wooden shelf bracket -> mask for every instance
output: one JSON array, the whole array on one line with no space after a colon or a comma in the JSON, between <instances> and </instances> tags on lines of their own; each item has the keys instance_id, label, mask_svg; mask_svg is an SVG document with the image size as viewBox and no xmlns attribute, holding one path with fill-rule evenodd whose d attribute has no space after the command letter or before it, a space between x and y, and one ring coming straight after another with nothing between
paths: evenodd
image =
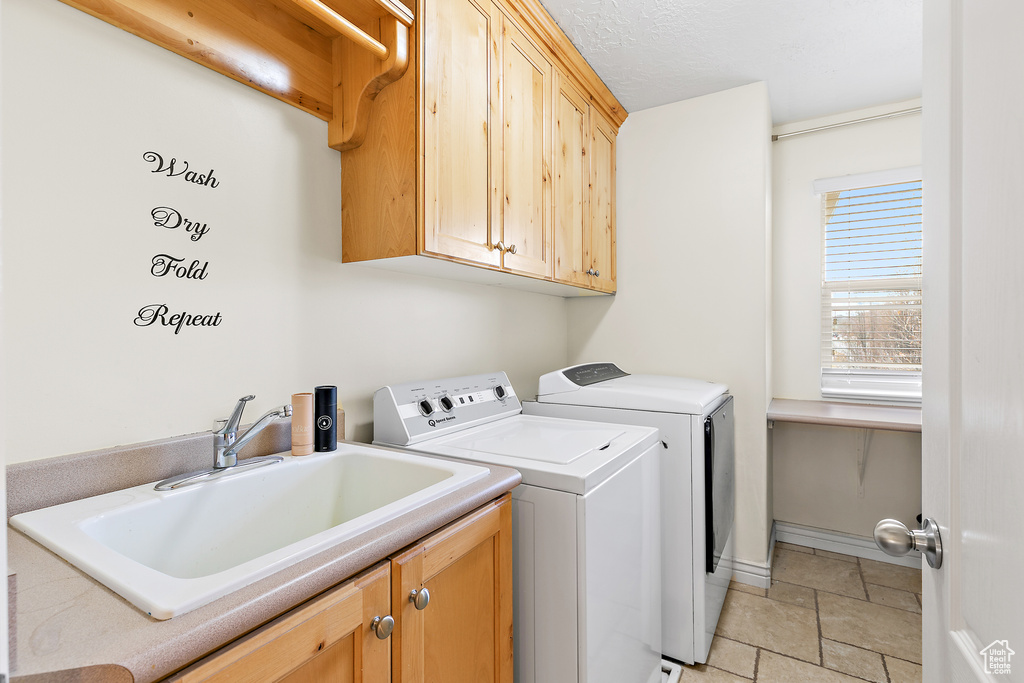
<instances>
[{"instance_id":1,"label":"wooden shelf bracket","mask_svg":"<svg viewBox=\"0 0 1024 683\"><path fill-rule=\"evenodd\" d=\"M348 18L322 0L289 0L317 20L323 33L325 28L336 35L332 40L333 115L329 122L328 140L331 148L342 151L359 146L364 139L370 110L373 101L382 89L405 74L409 63L409 31L415 17L407 7L391 0L374 0L377 11L368 17L365 8L357 17Z\"/></svg>"},{"instance_id":2,"label":"wooden shelf bracket","mask_svg":"<svg viewBox=\"0 0 1024 683\"><path fill-rule=\"evenodd\" d=\"M360 44L343 35L333 39L333 116L328 125L328 144L333 149L343 151L357 147L363 142L373 101L384 88L404 75L409 65L410 39L410 27L398 19L385 16L375 22L380 44L386 49L385 58L378 58L375 53L368 51Z\"/></svg>"}]
</instances>

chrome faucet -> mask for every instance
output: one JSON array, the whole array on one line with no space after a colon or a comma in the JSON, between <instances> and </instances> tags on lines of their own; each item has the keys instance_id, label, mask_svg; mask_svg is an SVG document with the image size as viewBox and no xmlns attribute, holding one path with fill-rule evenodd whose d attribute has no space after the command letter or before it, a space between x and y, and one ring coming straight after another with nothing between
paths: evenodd
<instances>
[{"instance_id":1,"label":"chrome faucet","mask_svg":"<svg viewBox=\"0 0 1024 683\"><path fill-rule=\"evenodd\" d=\"M273 421L280 418L286 418L292 416L292 405L286 404L269 411L261 417L239 438L237 434L245 404L254 399L255 395L248 395L239 399L230 417L226 420L215 421L213 430L214 444L214 464L212 468L175 476L159 482L154 489L158 491L166 491L202 482L237 471L243 471L283 461L281 456L256 456L239 461L237 455L239 451Z\"/></svg>"},{"instance_id":2,"label":"chrome faucet","mask_svg":"<svg viewBox=\"0 0 1024 683\"><path fill-rule=\"evenodd\" d=\"M246 402L253 400L255 396L249 395L239 399L230 417L226 420L219 420L214 422L214 469L222 469L238 466L237 452L275 419L290 417L292 413L292 407L289 403L267 412L248 429L241 437L237 437L237 433Z\"/></svg>"}]
</instances>

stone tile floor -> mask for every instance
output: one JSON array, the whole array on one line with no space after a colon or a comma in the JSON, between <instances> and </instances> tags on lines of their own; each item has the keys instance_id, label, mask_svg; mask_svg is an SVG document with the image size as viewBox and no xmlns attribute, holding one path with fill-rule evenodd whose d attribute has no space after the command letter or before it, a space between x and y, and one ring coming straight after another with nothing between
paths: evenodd
<instances>
[{"instance_id":1,"label":"stone tile floor","mask_svg":"<svg viewBox=\"0 0 1024 683\"><path fill-rule=\"evenodd\" d=\"M774 552L771 588L766 590L735 583L730 586L707 664L684 668L680 683L742 683L750 680L759 683L859 683L908 683L921 681L921 570L782 543L777 543Z\"/></svg>"}]
</instances>

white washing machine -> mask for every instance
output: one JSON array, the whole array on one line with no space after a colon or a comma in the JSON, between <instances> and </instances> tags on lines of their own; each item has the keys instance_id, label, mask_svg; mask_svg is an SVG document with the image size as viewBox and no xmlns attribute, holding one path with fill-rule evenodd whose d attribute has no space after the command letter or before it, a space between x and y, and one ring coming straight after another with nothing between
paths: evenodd
<instances>
[{"instance_id":1,"label":"white washing machine","mask_svg":"<svg viewBox=\"0 0 1024 683\"><path fill-rule=\"evenodd\" d=\"M515 680L519 683L654 683L661 678L661 613L659 479L660 440L657 429L523 415L520 403L504 372L490 374L387 386L374 395L374 443L412 450L422 454L513 467L522 472L524 482L513 491L513 560Z\"/></svg>"},{"instance_id":2,"label":"white washing machine","mask_svg":"<svg viewBox=\"0 0 1024 683\"><path fill-rule=\"evenodd\" d=\"M663 618L662 626L663 654L684 663L705 663L733 571L732 533L734 510L734 421L732 400L725 385L698 380L656 375L629 375L611 363L595 363L575 366L541 376L537 401L524 403L525 414L657 427L662 438L661 467Z\"/></svg>"}]
</instances>

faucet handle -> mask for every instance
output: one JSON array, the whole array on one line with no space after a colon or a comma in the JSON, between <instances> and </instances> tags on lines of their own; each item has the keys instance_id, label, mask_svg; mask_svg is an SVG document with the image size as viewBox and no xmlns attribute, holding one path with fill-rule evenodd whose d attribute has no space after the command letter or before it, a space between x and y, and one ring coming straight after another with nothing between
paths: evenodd
<instances>
[{"instance_id":1,"label":"faucet handle","mask_svg":"<svg viewBox=\"0 0 1024 683\"><path fill-rule=\"evenodd\" d=\"M237 432L246 403L254 399L256 395L248 395L240 398L235 407L230 418L226 422L226 424L216 430L226 435Z\"/></svg>"}]
</instances>

